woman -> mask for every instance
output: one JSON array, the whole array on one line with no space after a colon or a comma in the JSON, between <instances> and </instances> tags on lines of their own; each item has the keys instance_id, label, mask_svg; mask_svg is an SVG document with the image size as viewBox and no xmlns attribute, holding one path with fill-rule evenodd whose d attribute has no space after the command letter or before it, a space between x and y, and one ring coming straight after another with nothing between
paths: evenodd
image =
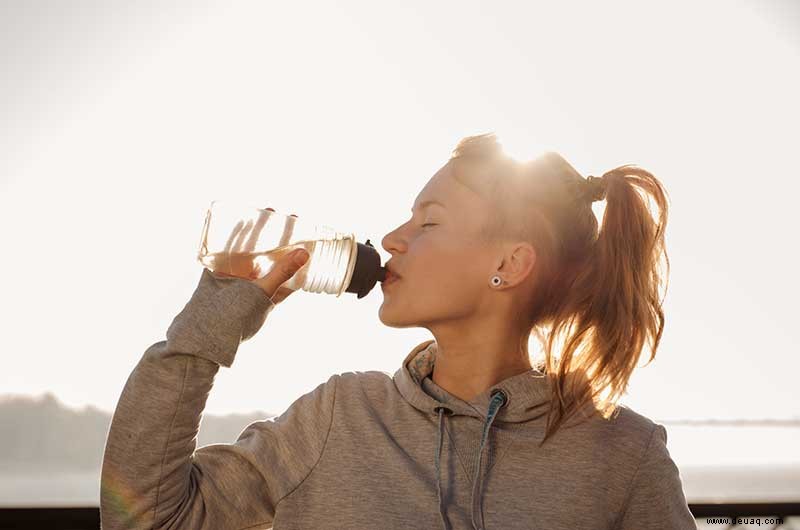
<instances>
[{"instance_id":1,"label":"woman","mask_svg":"<svg viewBox=\"0 0 800 530\"><path fill-rule=\"evenodd\" d=\"M664 427L615 402L624 392L646 341L653 360L665 324L659 289L669 264L664 246L667 206L666 194L656 177L636 166L621 166L598 178L583 179L560 155L550 152L524 164L506 157L493 134L465 138L417 197L412 218L384 237L383 246L392 256L387 265L397 279L384 283L380 320L389 327L426 327L435 338L413 348L393 377L379 371L336 374L294 402L281 416L249 425L234 443L194 447L204 405L219 366L231 367L239 344L259 331L269 312L292 292L280 287L302 266L288 255L260 281L215 275L204 269L197 290L167 331L167 339L149 347L126 383L108 435L102 473L101 513L103 528L275 528L279 530L326 528L369 529L429 528L478 529L695 529L695 523L686 503L678 470L668 452ZM527 348L532 333L545 354L532 365ZM605 198L607 203L600 231L590 203ZM642 193L648 193L660 211L655 220Z\"/></svg>"}]
</instances>

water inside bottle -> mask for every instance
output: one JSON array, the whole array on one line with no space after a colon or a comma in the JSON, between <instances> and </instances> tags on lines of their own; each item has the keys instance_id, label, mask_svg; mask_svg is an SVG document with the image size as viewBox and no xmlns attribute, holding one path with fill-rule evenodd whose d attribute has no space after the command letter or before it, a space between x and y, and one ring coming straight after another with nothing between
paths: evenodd
<instances>
[{"instance_id":1,"label":"water inside bottle","mask_svg":"<svg viewBox=\"0 0 800 530\"><path fill-rule=\"evenodd\" d=\"M264 277L282 257L298 248L304 248L309 254L309 260L288 280L281 286L293 290L298 290L305 284L308 276L309 267L316 243L315 241L298 241L292 244L260 252L227 252L223 251L207 254L199 258L200 262L211 271L249 280L254 280Z\"/></svg>"}]
</instances>

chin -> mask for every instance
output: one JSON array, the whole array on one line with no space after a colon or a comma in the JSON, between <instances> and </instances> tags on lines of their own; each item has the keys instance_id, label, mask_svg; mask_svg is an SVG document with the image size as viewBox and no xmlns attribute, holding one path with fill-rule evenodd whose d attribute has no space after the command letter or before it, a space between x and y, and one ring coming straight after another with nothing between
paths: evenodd
<instances>
[{"instance_id":1,"label":"chin","mask_svg":"<svg viewBox=\"0 0 800 530\"><path fill-rule=\"evenodd\" d=\"M386 303L384 302L379 309L378 315L381 322L388 327L399 328L418 327L418 324L415 319L410 318L410 315L404 315L391 309L386 307Z\"/></svg>"}]
</instances>

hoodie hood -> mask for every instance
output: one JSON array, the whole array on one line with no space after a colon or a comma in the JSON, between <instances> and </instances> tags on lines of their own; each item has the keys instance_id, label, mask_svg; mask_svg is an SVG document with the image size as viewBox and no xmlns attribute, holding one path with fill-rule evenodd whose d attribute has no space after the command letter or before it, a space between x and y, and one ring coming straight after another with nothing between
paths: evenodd
<instances>
[{"instance_id":1,"label":"hoodie hood","mask_svg":"<svg viewBox=\"0 0 800 530\"><path fill-rule=\"evenodd\" d=\"M450 528L442 502L440 461L443 436L446 418L453 415L471 416L483 422L482 437L474 458L475 462L471 507L472 526L474 530L484 530L482 511L482 492L481 465L485 445L493 422L521 423L541 419L533 424L531 430L537 442L544 438L545 423L551 387L549 378L535 369L510 377L494 385L468 402L451 395L433 382L430 376L433 371L438 346L433 339L416 346L406 357L393 379L400 393L407 402L418 410L438 417L438 436L436 453L434 458L437 477L437 490L442 528L446 530Z\"/></svg>"}]
</instances>

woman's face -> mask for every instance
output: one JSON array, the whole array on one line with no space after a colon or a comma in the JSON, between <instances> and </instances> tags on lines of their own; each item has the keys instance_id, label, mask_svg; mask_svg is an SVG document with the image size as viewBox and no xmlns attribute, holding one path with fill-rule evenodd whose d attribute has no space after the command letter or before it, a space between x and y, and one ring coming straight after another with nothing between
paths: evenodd
<instances>
[{"instance_id":1,"label":"woman's face","mask_svg":"<svg viewBox=\"0 0 800 530\"><path fill-rule=\"evenodd\" d=\"M382 286L384 300L379 310L379 320L391 327L426 327L467 318L476 313L481 301L490 289L489 280L498 263L493 263L497 256L496 251L479 242L478 234L491 213L487 201L453 177L451 165L446 164L429 181L416 198L410 219L385 236L382 241L383 248L391 254L390 267L400 276L398 280Z\"/></svg>"}]
</instances>

